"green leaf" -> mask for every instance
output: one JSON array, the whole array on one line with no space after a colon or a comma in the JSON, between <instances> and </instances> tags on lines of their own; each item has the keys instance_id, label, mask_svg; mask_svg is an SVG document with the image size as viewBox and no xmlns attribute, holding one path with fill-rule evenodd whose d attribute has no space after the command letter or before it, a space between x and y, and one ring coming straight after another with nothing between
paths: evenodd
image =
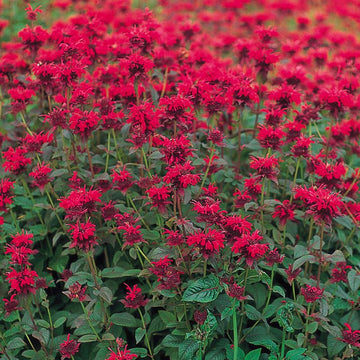
<instances>
[{"instance_id":1,"label":"green leaf","mask_svg":"<svg viewBox=\"0 0 360 360\"><path fill-rule=\"evenodd\" d=\"M338 340L330 334L329 333L327 340L327 344L328 356L331 358L335 358L336 355L340 354L342 350L346 347L346 343L342 342Z\"/></svg>"},{"instance_id":2,"label":"green leaf","mask_svg":"<svg viewBox=\"0 0 360 360\"><path fill-rule=\"evenodd\" d=\"M303 355L306 350L306 348L299 348L297 349L291 350L287 352L286 357L285 359L292 360L305 360L307 357L304 355Z\"/></svg>"},{"instance_id":3,"label":"green leaf","mask_svg":"<svg viewBox=\"0 0 360 360\"><path fill-rule=\"evenodd\" d=\"M305 262L309 262L314 261L316 260L314 256L312 255L305 255L294 261L293 266L293 271L297 269L302 266Z\"/></svg>"},{"instance_id":4,"label":"green leaf","mask_svg":"<svg viewBox=\"0 0 360 360\"><path fill-rule=\"evenodd\" d=\"M355 292L359 289L360 285L360 275L354 270L350 270L348 274L348 278L350 289L354 292Z\"/></svg>"},{"instance_id":5,"label":"green leaf","mask_svg":"<svg viewBox=\"0 0 360 360\"><path fill-rule=\"evenodd\" d=\"M277 285L273 287L273 292L280 294L281 296L285 298L286 294L285 296L285 292L282 287L281 287Z\"/></svg>"},{"instance_id":6,"label":"green leaf","mask_svg":"<svg viewBox=\"0 0 360 360\"><path fill-rule=\"evenodd\" d=\"M111 341L115 340L115 336L113 334L109 333L105 333L102 337L102 340L105 341Z\"/></svg>"},{"instance_id":7,"label":"green leaf","mask_svg":"<svg viewBox=\"0 0 360 360\"><path fill-rule=\"evenodd\" d=\"M35 358L37 353L33 350L24 350L26 351L22 352L22 356L26 358L33 359Z\"/></svg>"},{"instance_id":8,"label":"green leaf","mask_svg":"<svg viewBox=\"0 0 360 360\"><path fill-rule=\"evenodd\" d=\"M46 328L50 328L50 324L46 321L42 319L40 319L36 321L38 326Z\"/></svg>"},{"instance_id":9,"label":"green leaf","mask_svg":"<svg viewBox=\"0 0 360 360\"><path fill-rule=\"evenodd\" d=\"M108 278L117 278L122 277L125 270L125 269L122 268L117 266L116 267L108 268L103 269L101 273L101 277Z\"/></svg>"},{"instance_id":10,"label":"green leaf","mask_svg":"<svg viewBox=\"0 0 360 360\"><path fill-rule=\"evenodd\" d=\"M146 329L140 328L140 327L135 330L135 336L136 344L137 344L142 340L146 333Z\"/></svg>"},{"instance_id":11,"label":"green leaf","mask_svg":"<svg viewBox=\"0 0 360 360\"><path fill-rule=\"evenodd\" d=\"M141 357L142 358L143 358L147 357L148 351L147 353L147 349L143 348L134 348L130 349L131 354L135 354Z\"/></svg>"},{"instance_id":12,"label":"green leaf","mask_svg":"<svg viewBox=\"0 0 360 360\"><path fill-rule=\"evenodd\" d=\"M111 289L107 287L101 287L99 292L99 296L105 300L108 304L111 304L113 296Z\"/></svg>"},{"instance_id":13,"label":"green leaf","mask_svg":"<svg viewBox=\"0 0 360 360\"><path fill-rule=\"evenodd\" d=\"M262 314L252 306L248 304L245 305L246 316L251 320L257 320L262 319Z\"/></svg>"},{"instance_id":14,"label":"green leaf","mask_svg":"<svg viewBox=\"0 0 360 360\"><path fill-rule=\"evenodd\" d=\"M111 316L109 320L110 323L114 323L115 325L119 325L125 327L137 327L138 325L138 321L134 316L129 313L123 312L125 313L116 313Z\"/></svg>"},{"instance_id":15,"label":"green leaf","mask_svg":"<svg viewBox=\"0 0 360 360\"><path fill-rule=\"evenodd\" d=\"M144 239L149 240L156 240L160 239L160 233L154 230L141 229L141 232L144 238Z\"/></svg>"},{"instance_id":16,"label":"green leaf","mask_svg":"<svg viewBox=\"0 0 360 360\"><path fill-rule=\"evenodd\" d=\"M263 338L256 340L252 340L248 341L250 344L263 346L264 347L271 351L273 353L278 353L279 349L279 347L274 341L269 338Z\"/></svg>"},{"instance_id":17,"label":"green leaf","mask_svg":"<svg viewBox=\"0 0 360 360\"><path fill-rule=\"evenodd\" d=\"M172 313L167 311L161 310L159 310L159 315L161 319L164 323L166 325L177 322L176 316Z\"/></svg>"},{"instance_id":18,"label":"green leaf","mask_svg":"<svg viewBox=\"0 0 360 360\"><path fill-rule=\"evenodd\" d=\"M58 328L59 327L66 321L66 317L62 316L64 317L61 317L54 322L54 328Z\"/></svg>"},{"instance_id":19,"label":"green leaf","mask_svg":"<svg viewBox=\"0 0 360 360\"><path fill-rule=\"evenodd\" d=\"M26 344L23 339L22 339L19 337L15 337L15 338L9 341L7 345L7 349L10 350L14 350L22 347L26 345Z\"/></svg>"},{"instance_id":20,"label":"green leaf","mask_svg":"<svg viewBox=\"0 0 360 360\"><path fill-rule=\"evenodd\" d=\"M221 313L221 320L223 320L231 316L232 316L233 312L233 308L231 307L226 307Z\"/></svg>"},{"instance_id":21,"label":"green leaf","mask_svg":"<svg viewBox=\"0 0 360 360\"><path fill-rule=\"evenodd\" d=\"M192 339L186 339L186 340L182 342L179 346L179 360L194 360L195 356L194 356L196 351L199 349L199 343Z\"/></svg>"},{"instance_id":22,"label":"green leaf","mask_svg":"<svg viewBox=\"0 0 360 360\"><path fill-rule=\"evenodd\" d=\"M97 336L94 334L89 334L81 336L78 340L78 342L83 343L93 342L97 340Z\"/></svg>"},{"instance_id":23,"label":"green leaf","mask_svg":"<svg viewBox=\"0 0 360 360\"><path fill-rule=\"evenodd\" d=\"M261 353L261 348L254 350L250 352L246 355L245 360L259 360Z\"/></svg>"},{"instance_id":24,"label":"green leaf","mask_svg":"<svg viewBox=\"0 0 360 360\"><path fill-rule=\"evenodd\" d=\"M183 338L181 337L170 334L166 335L162 342L162 344L164 347L175 348L179 347L179 346L183 340Z\"/></svg>"},{"instance_id":25,"label":"green leaf","mask_svg":"<svg viewBox=\"0 0 360 360\"><path fill-rule=\"evenodd\" d=\"M218 296L221 290L220 285L219 279L215 275L211 274L212 275L200 279L196 281L187 288L183 295L183 301L189 302L191 301L203 303L207 303L215 300Z\"/></svg>"}]
</instances>

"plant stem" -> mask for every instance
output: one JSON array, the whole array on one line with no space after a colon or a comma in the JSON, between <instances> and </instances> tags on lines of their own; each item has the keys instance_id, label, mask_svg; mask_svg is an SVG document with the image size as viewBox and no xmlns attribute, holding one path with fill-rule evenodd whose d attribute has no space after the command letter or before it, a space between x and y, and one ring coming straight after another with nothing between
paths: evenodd
<instances>
[{"instance_id":1,"label":"plant stem","mask_svg":"<svg viewBox=\"0 0 360 360\"><path fill-rule=\"evenodd\" d=\"M88 312L87 312L83 303L84 302L80 302L82 308L87 320L90 327L98 340L101 341L101 340L98 334L94 328L89 318Z\"/></svg>"},{"instance_id":2,"label":"plant stem","mask_svg":"<svg viewBox=\"0 0 360 360\"><path fill-rule=\"evenodd\" d=\"M89 148L89 144L87 140L86 142L86 151L88 159L90 169L92 177L93 179L94 177L94 171L92 162L91 157L90 151Z\"/></svg>"},{"instance_id":3,"label":"plant stem","mask_svg":"<svg viewBox=\"0 0 360 360\"><path fill-rule=\"evenodd\" d=\"M285 341L286 333L285 328L283 328L282 337L281 347L281 351L280 360L284 359L285 349Z\"/></svg>"},{"instance_id":4,"label":"plant stem","mask_svg":"<svg viewBox=\"0 0 360 360\"><path fill-rule=\"evenodd\" d=\"M107 143L107 153L106 157L105 172L106 173L108 169L109 160L110 150L110 146L111 134L109 130L108 134Z\"/></svg>"},{"instance_id":5,"label":"plant stem","mask_svg":"<svg viewBox=\"0 0 360 360\"><path fill-rule=\"evenodd\" d=\"M234 346L234 360L237 360L238 348L239 341L238 340L238 336L237 319L236 308L235 303L236 305L236 301L234 298L233 311L233 328Z\"/></svg>"},{"instance_id":6,"label":"plant stem","mask_svg":"<svg viewBox=\"0 0 360 360\"><path fill-rule=\"evenodd\" d=\"M142 323L143 327L143 328L145 331L145 342L149 352L151 358L153 358L153 356L151 348L149 341L148 335L147 334L145 322L141 311L139 307L138 310Z\"/></svg>"},{"instance_id":7,"label":"plant stem","mask_svg":"<svg viewBox=\"0 0 360 360\"><path fill-rule=\"evenodd\" d=\"M323 258L322 255L323 242L324 234L324 222L322 222L321 227L320 241L319 258L319 265L317 279L317 287L319 287L321 274Z\"/></svg>"}]
</instances>

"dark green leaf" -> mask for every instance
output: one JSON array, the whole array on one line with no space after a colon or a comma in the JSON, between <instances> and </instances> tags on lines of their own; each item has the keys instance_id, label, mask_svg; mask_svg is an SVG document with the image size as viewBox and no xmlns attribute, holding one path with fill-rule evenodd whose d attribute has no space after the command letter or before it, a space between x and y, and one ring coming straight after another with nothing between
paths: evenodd
<instances>
[{"instance_id":1,"label":"dark green leaf","mask_svg":"<svg viewBox=\"0 0 360 360\"><path fill-rule=\"evenodd\" d=\"M7 345L7 349L12 350L20 348L26 345L26 343L19 337L15 337L15 338L9 341Z\"/></svg>"},{"instance_id":2,"label":"dark green leaf","mask_svg":"<svg viewBox=\"0 0 360 360\"><path fill-rule=\"evenodd\" d=\"M195 356L195 352L199 349L199 343L192 339L186 339L186 340L182 342L179 346L179 360L194 360Z\"/></svg>"},{"instance_id":3,"label":"dark green leaf","mask_svg":"<svg viewBox=\"0 0 360 360\"><path fill-rule=\"evenodd\" d=\"M196 281L187 288L183 295L183 301L189 302L191 301L203 303L207 303L215 300L218 296L220 292L220 283L218 278L212 274Z\"/></svg>"},{"instance_id":4,"label":"dark green leaf","mask_svg":"<svg viewBox=\"0 0 360 360\"><path fill-rule=\"evenodd\" d=\"M110 323L115 323L113 324L118 325L126 327L137 327L138 325L138 320L132 315L129 313L126 312L122 313L116 313L111 316L109 320Z\"/></svg>"},{"instance_id":5,"label":"dark green leaf","mask_svg":"<svg viewBox=\"0 0 360 360\"><path fill-rule=\"evenodd\" d=\"M145 329L138 327L135 331L135 336L136 344L137 344L142 340L145 335L146 331Z\"/></svg>"},{"instance_id":6,"label":"dark green leaf","mask_svg":"<svg viewBox=\"0 0 360 360\"><path fill-rule=\"evenodd\" d=\"M327 346L328 356L331 358L335 358L336 355L340 354L342 350L346 347L346 343L342 342L338 340L330 334L329 333L327 340Z\"/></svg>"},{"instance_id":7,"label":"dark green leaf","mask_svg":"<svg viewBox=\"0 0 360 360\"><path fill-rule=\"evenodd\" d=\"M261 348L254 350L250 352L246 355L245 360L259 360L261 353Z\"/></svg>"},{"instance_id":8,"label":"dark green leaf","mask_svg":"<svg viewBox=\"0 0 360 360\"><path fill-rule=\"evenodd\" d=\"M78 340L78 342L83 343L93 342L97 340L97 336L94 334L89 334L81 336Z\"/></svg>"},{"instance_id":9,"label":"dark green leaf","mask_svg":"<svg viewBox=\"0 0 360 360\"><path fill-rule=\"evenodd\" d=\"M54 328L58 328L60 326L66 321L66 317L61 317L55 321L54 324Z\"/></svg>"}]
</instances>

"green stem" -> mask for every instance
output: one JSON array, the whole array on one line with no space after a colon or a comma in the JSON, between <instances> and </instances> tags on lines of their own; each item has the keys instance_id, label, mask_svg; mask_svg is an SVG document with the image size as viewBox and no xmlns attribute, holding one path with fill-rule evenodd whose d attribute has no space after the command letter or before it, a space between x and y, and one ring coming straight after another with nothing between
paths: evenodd
<instances>
[{"instance_id":1,"label":"green stem","mask_svg":"<svg viewBox=\"0 0 360 360\"><path fill-rule=\"evenodd\" d=\"M281 353L280 358L281 360L284 359L285 349L285 344L286 332L284 327L283 329L282 336L281 349Z\"/></svg>"},{"instance_id":2,"label":"green stem","mask_svg":"<svg viewBox=\"0 0 360 360\"><path fill-rule=\"evenodd\" d=\"M130 197L131 196L127 195L127 199L130 203L137 214L140 218L141 221L146 228L146 229L150 231L150 228L149 227L143 219L140 214L133 201Z\"/></svg>"},{"instance_id":3,"label":"green stem","mask_svg":"<svg viewBox=\"0 0 360 360\"><path fill-rule=\"evenodd\" d=\"M153 358L153 356L149 340L144 319L141 311L139 307L138 310L142 323L143 327L143 328L145 331L145 342L149 352L151 358Z\"/></svg>"},{"instance_id":4,"label":"green stem","mask_svg":"<svg viewBox=\"0 0 360 360\"><path fill-rule=\"evenodd\" d=\"M207 277L206 276L207 266L207 259L205 259L203 265L203 278Z\"/></svg>"},{"instance_id":5,"label":"green stem","mask_svg":"<svg viewBox=\"0 0 360 360\"><path fill-rule=\"evenodd\" d=\"M321 274L322 268L323 257L322 256L323 243L324 233L324 222L322 222L321 227L320 241L319 256L319 263L317 279L317 287L319 287Z\"/></svg>"},{"instance_id":6,"label":"green stem","mask_svg":"<svg viewBox=\"0 0 360 360\"><path fill-rule=\"evenodd\" d=\"M110 144L111 134L109 130L108 134L107 143L107 153L106 157L105 172L106 173L108 169L109 160L110 150Z\"/></svg>"},{"instance_id":7,"label":"green stem","mask_svg":"<svg viewBox=\"0 0 360 360\"><path fill-rule=\"evenodd\" d=\"M46 306L47 311L49 319L50 326L51 332L51 347L50 352L51 354L54 346L54 328L51 315L50 311L49 306Z\"/></svg>"},{"instance_id":8,"label":"green stem","mask_svg":"<svg viewBox=\"0 0 360 360\"><path fill-rule=\"evenodd\" d=\"M119 151L118 148L116 137L115 131L116 130L112 129L112 132L115 148L118 161L122 162L122 159Z\"/></svg>"},{"instance_id":9,"label":"green stem","mask_svg":"<svg viewBox=\"0 0 360 360\"><path fill-rule=\"evenodd\" d=\"M296 184L296 183L299 167L301 158L299 156L296 164L296 167L294 175L292 189ZM291 190L291 196L290 201L289 203L291 204L293 200L293 193Z\"/></svg>"},{"instance_id":10,"label":"green stem","mask_svg":"<svg viewBox=\"0 0 360 360\"><path fill-rule=\"evenodd\" d=\"M80 302L82 308L87 320L89 325L97 339L100 341L101 341L101 340L98 334L94 328L89 318L88 312L87 312L83 303L84 302Z\"/></svg>"},{"instance_id":11,"label":"green stem","mask_svg":"<svg viewBox=\"0 0 360 360\"><path fill-rule=\"evenodd\" d=\"M233 311L233 328L234 346L234 360L237 360L238 352L238 343L239 345L238 337L237 318L236 308L235 303L236 305L236 301L234 298Z\"/></svg>"}]
</instances>

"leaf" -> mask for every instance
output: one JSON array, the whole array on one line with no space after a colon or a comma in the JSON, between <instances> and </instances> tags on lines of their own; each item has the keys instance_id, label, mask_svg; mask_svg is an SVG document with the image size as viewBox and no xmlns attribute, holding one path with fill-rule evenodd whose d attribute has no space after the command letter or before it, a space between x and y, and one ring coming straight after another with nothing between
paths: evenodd
<instances>
[{"instance_id":1,"label":"leaf","mask_svg":"<svg viewBox=\"0 0 360 360\"><path fill-rule=\"evenodd\" d=\"M166 325L177 322L176 316L172 313L167 311L161 310L159 310L159 315L161 319L164 323Z\"/></svg>"},{"instance_id":2,"label":"leaf","mask_svg":"<svg viewBox=\"0 0 360 360\"><path fill-rule=\"evenodd\" d=\"M285 292L282 287L281 287L277 285L273 287L273 292L280 294L281 296L285 298Z\"/></svg>"},{"instance_id":3,"label":"leaf","mask_svg":"<svg viewBox=\"0 0 360 360\"><path fill-rule=\"evenodd\" d=\"M246 316L251 320L257 320L262 319L262 317L261 313L252 306L248 304L246 304L245 307Z\"/></svg>"},{"instance_id":4,"label":"leaf","mask_svg":"<svg viewBox=\"0 0 360 360\"><path fill-rule=\"evenodd\" d=\"M109 333L105 333L102 337L102 340L105 341L111 341L115 340L115 336L113 334Z\"/></svg>"},{"instance_id":5,"label":"leaf","mask_svg":"<svg viewBox=\"0 0 360 360\"><path fill-rule=\"evenodd\" d=\"M103 269L101 273L101 277L108 278L117 278L122 277L125 270L125 269L122 268L117 266L116 267L108 268Z\"/></svg>"},{"instance_id":6,"label":"leaf","mask_svg":"<svg viewBox=\"0 0 360 360\"><path fill-rule=\"evenodd\" d=\"M136 327L138 326L138 322L137 320L134 316L129 313L123 312L125 313L116 313L111 316L109 320L110 323L114 323L115 325L119 325L125 327Z\"/></svg>"},{"instance_id":7,"label":"leaf","mask_svg":"<svg viewBox=\"0 0 360 360\"><path fill-rule=\"evenodd\" d=\"M344 256L343 252L339 250L335 250L333 254L329 255L325 255L324 258L325 261L330 261L332 263L336 264L338 262L344 262L346 261Z\"/></svg>"},{"instance_id":8,"label":"leaf","mask_svg":"<svg viewBox=\"0 0 360 360\"><path fill-rule=\"evenodd\" d=\"M273 353L278 353L279 349L279 347L274 341L269 338L263 338L261 339L248 341L250 344L263 346L264 347L271 351Z\"/></svg>"},{"instance_id":9,"label":"leaf","mask_svg":"<svg viewBox=\"0 0 360 360\"><path fill-rule=\"evenodd\" d=\"M186 340L182 342L179 346L179 360L194 360L195 356L194 357L195 352L199 349L199 343L192 339L186 339Z\"/></svg>"},{"instance_id":10,"label":"leaf","mask_svg":"<svg viewBox=\"0 0 360 360\"><path fill-rule=\"evenodd\" d=\"M336 355L340 354L342 350L346 347L346 343L342 342L338 340L330 334L329 333L327 340L327 344L328 356L331 358L335 358Z\"/></svg>"},{"instance_id":11,"label":"leaf","mask_svg":"<svg viewBox=\"0 0 360 360\"><path fill-rule=\"evenodd\" d=\"M22 352L22 356L26 358L33 359L35 358L37 353L33 350L24 350L26 351Z\"/></svg>"},{"instance_id":12,"label":"leaf","mask_svg":"<svg viewBox=\"0 0 360 360\"><path fill-rule=\"evenodd\" d=\"M64 317L61 317L54 322L54 328L58 328L59 327L66 321L66 317L62 316Z\"/></svg>"},{"instance_id":13,"label":"leaf","mask_svg":"<svg viewBox=\"0 0 360 360\"><path fill-rule=\"evenodd\" d=\"M360 275L354 270L350 270L348 274L348 280L350 288L353 292L355 292L359 289L360 285Z\"/></svg>"},{"instance_id":14,"label":"leaf","mask_svg":"<svg viewBox=\"0 0 360 360\"><path fill-rule=\"evenodd\" d=\"M50 328L50 324L46 321L42 319L38 319L40 320L37 320L37 325L41 327L48 328Z\"/></svg>"},{"instance_id":15,"label":"leaf","mask_svg":"<svg viewBox=\"0 0 360 360\"><path fill-rule=\"evenodd\" d=\"M184 340L182 339L184 338L170 334L168 335L166 335L162 342L162 344L164 347L175 348L179 347L180 343Z\"/></svg>"},{"instance_id":16,"label":"leaf","mask_svg":"<svg viewBox=\"0 0 360 360\"><path fill-rule=\"evenodd\" d=\"M308 324L307 328L307 332L311 334L315 333L317 331L318 327L318 323L317 322L313 322L309 324Z\"/></svg>"},{"instance_id":17,"label":"leaf","mask_svg":"<svg viewBox=\"0 0 360 360\"><path fill-rule=\"evenodd\" d=\"M187 302L194 301L194 302L207 303L215 300L218 296L220 292L220 284L219 280L215 275L211 274L212 275L200 279L196 281L185 290L182 300Z\"/></svg>"},{"instance_id":18,"label":"leaf","mask_svg":"<svg viewBox=\"0 0 360 360\"><path fill-rule=\"evenodd\" d=\"M343 216L334 218L334 221L339 224L350 230L354 227L354 224L350 217L346 215L347 216Z\"/></svg>"},{"instance_id":19,"label":"leaf","mask_svg":"<svg viewBox=\"0 0 360 360\"><path fill-rule=\"evenodd\" d=\"M146 329L140 328L140 327L135 330L135 336L136 344L138 344L142 339L145 335L146 333Z\"/></svg>"},{"instance_id":20,"label":"leaf","mask_svg":"<svg viewBox=\"0 0 360 360\"><path fill-rule=\"evenodd\" d=\"M245 360L259 360L261 353L261 348L254 350L250 352L246 355Z\"/></svg>"},{"instance_id":21,"label":"leaf","mask_svg":"<svg viewBox=\"0 0 360 360\"><path fill-rule=\"evenodd\" d=\"M111 289L110 289L107 287L101 287L99 292L99 296L105 300L108 304L111 304L113 296Z\"/></svg>"},{"instance_id":22,"label":"leaf","mask_svg":"<svg viewBox=\"0 0 360 360\"><path fill-rule=\"evenodd\" d=\"M163 155L160 151L154 151L154 153L153 151L149 157L150 160L156 160L160 159L164 157L164 153Z\"/></svg>"},{"instance_id":23,"label":"leaf","mask_svg":"<svg viewBox=\"0 0 360 360\"><path fill-rule=\"evenodd\" d=\"M149 240L156 240L160 239L160 233L154 230L141 229L141 232L144 238L144 239Z\"/></svg>"},{"instance_id":24,"label":"leaf","mask_svg":"<svg viewBox=\"0 0 360 360\"><path fill-rule=\"evenodd\" d=\"M133 354L135 354L141 357L142 358L147 357L148 351L147 353L147 349L143 348L132 348L131 350L130 348L130 353Z\"/></svg>"},{"instance_id":25,"label":"leaf","mask_svg":"<svg viewBox=\"0 0 360 360\"><path fill-rule=\"evenodd\" d=\"M97 340L97 336L94 334L89 334L81 336L78 340L78 342L82 343L86 343L95 341Z\"/></svg>"},{"instance_id":26,"label":"leaf","mask_svg":"<svg viewBox=\"0 0 360 360\"><path fill-rule=\"evenodd\" d=\"M12 350L20 348L26 345L26 343L19 337L15 337L15 338L9 341L7 345L7 349Z\"/></svg>"},{"instance_id":27,"label":"leaf","mask_svg":"<svg viewBox=\"0 0 360 360\"><path fill-rule=\"evenodd\" d=\"M221 313L221 320L223 320L231 316L232 316L233 312L233 308L231 307L226 307Z\"/></svg>"},{"instance_id":28,"label":"leaf","mask_svg":"<svg viewBox=\"0 0 360 360\"><path fill-rule=\"evenodd\" d=\"M304 354L303 356L304 352L308 349L304 348L299 348L297 349L291 350L287 352L286 357L285 359L290 360L304 360L307 358Z\"/></svg>"},{"instance_id":29,"label":"leaf","mask_svg":"<svg viewBox=\"0 0 360 360\"><path fill-rule=\"evenodd\" d=\"M293 271L297 269L302 266L305 262L309 262L314 261L316 260L314 256L312 255L305 255L294 261L293 266Z\"/></svg>"}]
</instances>

